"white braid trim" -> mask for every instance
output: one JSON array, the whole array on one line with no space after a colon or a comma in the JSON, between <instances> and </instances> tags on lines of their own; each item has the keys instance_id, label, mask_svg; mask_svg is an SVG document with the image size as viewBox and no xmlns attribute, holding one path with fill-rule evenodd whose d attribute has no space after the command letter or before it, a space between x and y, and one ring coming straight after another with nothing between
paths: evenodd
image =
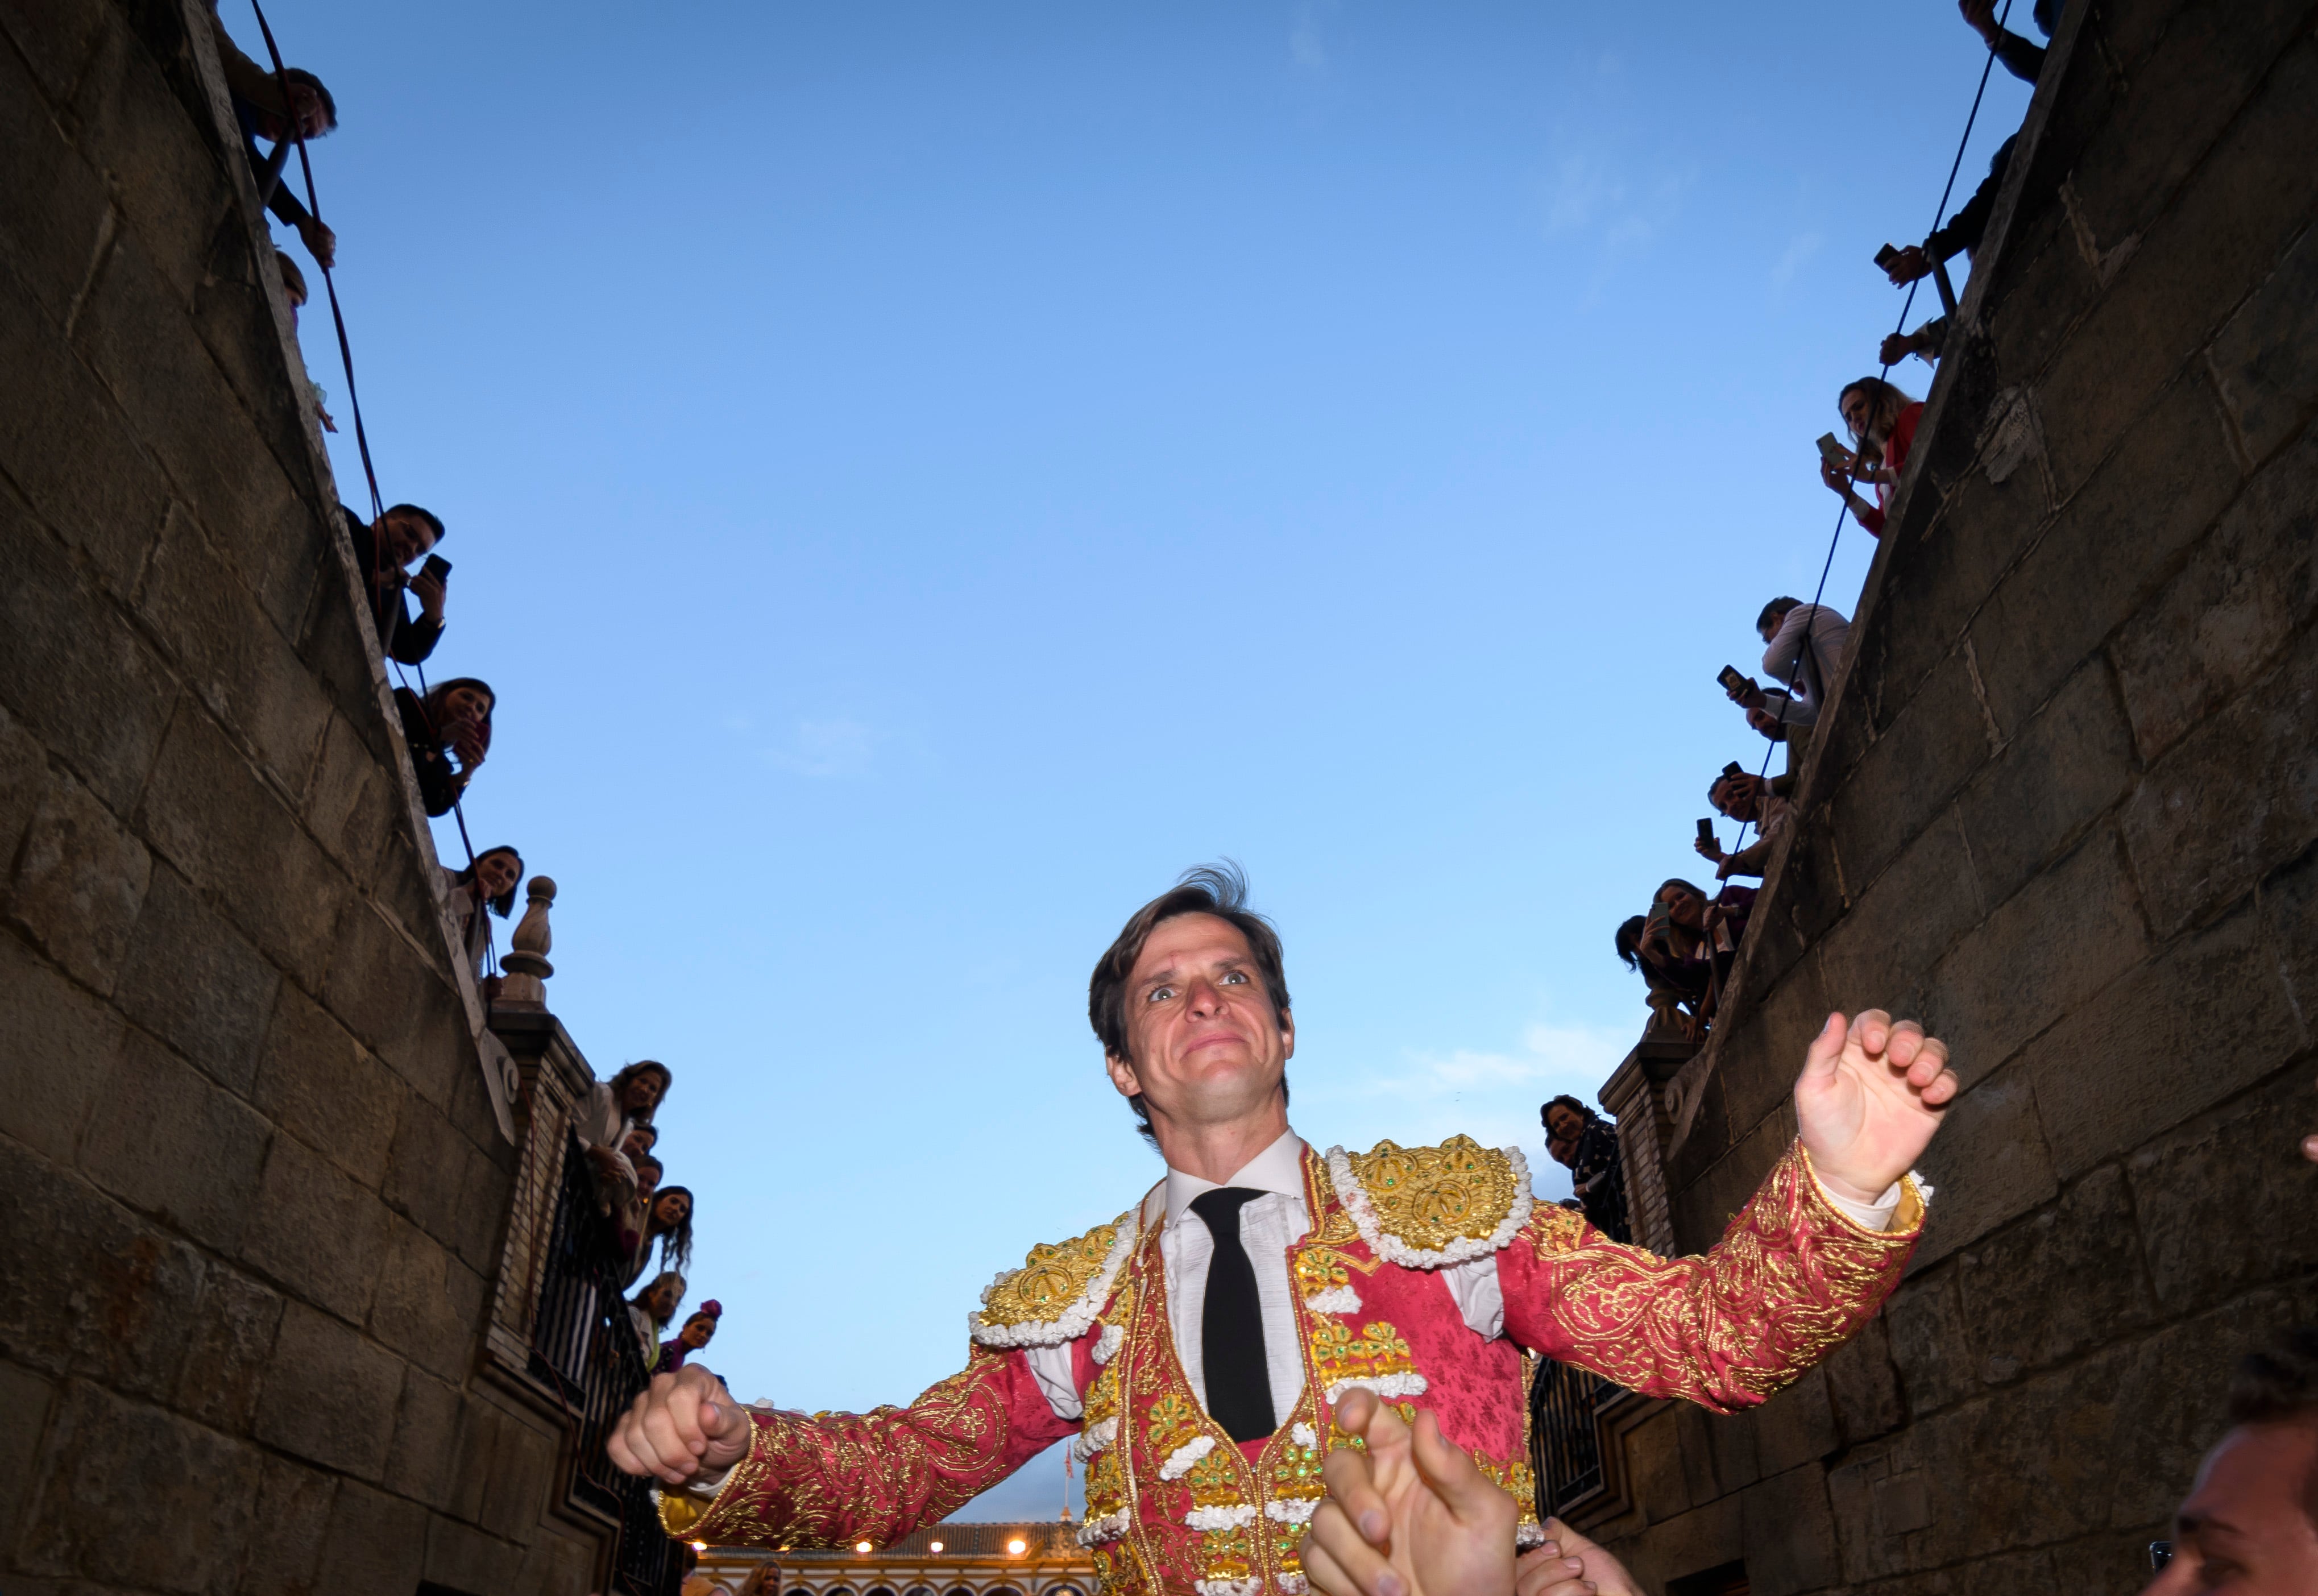
<instances>
[{"instance_id":1,"label":"white braid trim","mask_svg":"<svg viewBox=\"0 0 2318 1596\"><path fill-rule=\"evenodd\" d=\"M1215 1531L1244 1528L1253 1522L1257 1508L1252 1503L1242 1502L1226 1506L1195 1507L1185 1515L1184 1523L1194 1530Z\"/></svg>"},{"instance_id":2,"label":"white braid trim","mask_svg":"<svg viewBox=\"0 0 2318 1596\"><path fill-rule=\"evenodd\" d=\"M1092 1351L1092 1358L1098 1366L1106 1365L1114 1358L1123 1343L1124 1332L1122 1326L1105 1323Z\"/></svg>"},{"instance_id":3,"label":"white braid trim","mask_svg":"<svg viewBox=\"0 0 2318 1596\"><path fill-rule=\"evenodd\" d=\"M1528 1165L1519 1147L1498 1149L1509 1161L1517 1190L1507 1213L1487 1237L1460 1237L1439 1251L1413 1247L1384 1230L1374 1206L1354 1176L1345 1150L1340 1146L1329 1149L1326 1157L1333 1183L1362 1238L1376 1254L1404 1268L1434 1269L1490 1255L1510 1244L1529 1219L1532 1207Z\"/></svg>"},{"instance_id":4,"label":"white braid trim","mask_svg":"<svg viewBox=\"0 0 2318 1596\"><path fill-rule=\"evenodd\" d=\"M1265 1502L1264 1515L1272 1520L1285 1524L1300 1524L1308 1522L1323 1498L1316 1497L1297 1499L1275 1499Z\"/></svg>"},{"instance_id":5,"label":"white braid trim","mask_svg":"<svg viewBox=\"0 0 2318 1596\"><path fill-rule=\"evenodd\" d=\"M969 1314L969 1337L979 1344L1005 1349L1063 1345L1083 1335L1094 1324L1118 1276L1133 1251L1140 1228L1140 1207L1121 1216L1117 1236L1101 1269L1086 1287L1057 1318L1048 1321L1031 1321L1010 1326L988 1325L978 1312ZM983 1296L986 1304L989 1292L1020 1269L1001 1270Z\"/></svg>"},{"instance_id":6,"label":"white braid trim","mask_svg":"<svg viewBox=\"0 0 2318 1596\"><path fill-rule=\"evenodd\" d=\"M1261 1579L1251 1578L1239 1580L1204 1580L1194 1583L1198 1596L1262 1596L1262 1583Z\"/></svg>"},{"instance_id":7,"label":"white braid trim","mask_svg":"<svg viewBox=\"0 0 2318 1596\"><path fill-rule=\"evenodd\" d=\"M1086 1428L1074 1439L1072 1449L1074 1456L1083 1464L1088 1461L1097 1453L1114 1445L1119 1421L1115 1414Z\"/></svg>"},{"instance_id":8,"label":"white braid trim","mask_svg":"<svg viewBox=\"0 0 2318 1596\"><path fill-rule=\"evenodd\" d=\"M1420 1373L1397 1373L1379 1376L1361 1376L1335 1382L1325 1388L1326 1400L1332 1404L1340 1402L1344 1393L1358 1389L1369 1390L1382 1398L1388 1399L1422 1394L1428 1389L1425 1377Z\"/></svg>"},{"instance_id":9,"label":"white braid trim","mask_svg":"<svg viewBox=\"0 0 2318 1596\"><path fill-rule=\"evenodd\" d=\"M1308 1589L1308 1579L1303 1573L1288 1573L1280 1575L1277 1583L1279 1590L1286 1596L1302 1596Z\"/></svg>"},{"instance_id":10,"label":"white braid trim","mask_svg":"<svg viewBox=\"0 0 2318 1596\"><path fill-rule=\"evenodd\" d=\"M1309 1450L1319 1450L1319 1443L1316 1430L1309 1423L1298 1421L1291 1427L1291 1439L1298 1446Z\"/></svg>"},{"instance_id":11,"label":"white braid trim","mask_svg":"<svg viewBox=\"0 0 2318 1596\"><path fill-rule=\"evenodd\" d=\"M1128 1523L1128 1513L1125 1509L1089 1520L1079 1528L1074 1538L1082 1547L1090 1547L1122 1537Z\"/></svg>"},{"instance_id":12,"label":"white braid trim","mask_svg":"<svg viewBox=\"0 0 2318 1596\"><path fill-rule=\"evenodd\" d=\"M1159 1477L1163 1481L1172 1481L1183 1475L1201 1458L1213 1449L1216 1444L1213 1437L1203 1435L1194 1438L1174 1450L1162 1465Z\"/></svg>"},{"instance_id":13,"label":"white braid trim","mask_svg":"<svg viewBox=\"0 0 2318 1596\"><path fill-rule=\"evenodd\" d=\"M1523 1522L1517 1528L1515 1538L1517 1549L1525 1550L1542 1545L1547 1538L1543 1526L1534 1522Z\"/></svg>"},{"instance_id":14,"label":"white braid trim","mask_svg":"<svg viewBox=\"0 0 2318 1596\"><path fill-rule=\"evenodd\" d=\"M1316 1313L1347 1315L1359 1314L1361 1307L1361 1299L1349 1285L1330 1287L1307 1297L1305 1301L1307 1308Z\"/></svg>"}]
</instances>

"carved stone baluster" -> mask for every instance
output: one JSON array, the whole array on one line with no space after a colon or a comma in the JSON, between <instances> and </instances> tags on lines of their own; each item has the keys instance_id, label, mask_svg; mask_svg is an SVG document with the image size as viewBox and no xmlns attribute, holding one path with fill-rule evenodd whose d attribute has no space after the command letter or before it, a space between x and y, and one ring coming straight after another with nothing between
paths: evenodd
<instances>
[{"instance_id":1,"label":"carved stone baluster","mask_svg":"<svg viewBox=\"0 0 2318 1596\"><path fill-rule=\"evenodd\" d=\"M553 967L545 955L553 946L549 913L558 888L551 877L535 874L528 881L526 910L511 937L511 950L500 961L505 980L498 1003L500 1007L544 1009L544 980L553 975Z\"/></svg>"}]
</instances>

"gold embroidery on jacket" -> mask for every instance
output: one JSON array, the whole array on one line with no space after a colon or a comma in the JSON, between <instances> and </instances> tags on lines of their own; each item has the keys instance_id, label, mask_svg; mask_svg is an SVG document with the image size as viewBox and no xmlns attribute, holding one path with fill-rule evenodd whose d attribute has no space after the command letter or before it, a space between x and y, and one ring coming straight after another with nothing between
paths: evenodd
<instances>
[{"instance_id":1,"label":"gold embroidery on jacket","mask_svg":"<svg viewBox=\"0 0 2318 1596\"><path fill-rule=\"evenodd\" d=\"M1433 1148L1404 1149L1387 1140L1368 1153L1348 1155L1349 1165L1376 1211L1383 1231L1412 1247L1433 1251L1457 1241L1488 1238L1522 1195L1509 1160L1500 1152L1485 1149L1468 1136L1457 1135Z\"/></svg>"}]
</instances>

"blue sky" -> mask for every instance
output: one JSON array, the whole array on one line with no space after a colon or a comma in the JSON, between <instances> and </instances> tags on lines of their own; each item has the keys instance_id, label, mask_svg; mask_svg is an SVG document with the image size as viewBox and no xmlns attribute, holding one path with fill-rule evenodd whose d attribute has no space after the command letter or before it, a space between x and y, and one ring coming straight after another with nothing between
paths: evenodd
<instances>
[{"instance_id":1,"label":"blue sky","mask_svg":"<svg viewBox=\"0 0 2318 1596\"><path fill-rule=\"evenodd\" d=\"M501 694L494 752L466 805L478 846L509 840L560 883L551 1002L602 1074L647 1054L675 1067L661 1150L700 1201L694 1293L726 1306L712 1362L747 1396L814 1409L903 1400L962 1362L964 1315L994 1270L1124 1208L1159 1173L1102 1078L1083 1010L1086 973L1128 912L1193 862L1235 856L1284 934L1300 1033L1294 1120L1319 1145L1470 1134L1527 1147L1548 1196L1568 1188L1539 1149L1535 1107L1559 1089L1590 1095L1640 1027L1640 986L1612 956L1610 932L1668 874L1696 874L1689 841L1712 772L1763 752L1712 679L1760 656L1749 623L1766 597L1815 585L1835 516L1810 446L1899 309L1869 256L1927 230L1983 56L1951 5L883 4L277 4L277 35L334 89L344 126L315 152L383 489L448 521L452 623L436 671L484 676ZM1957 199L2026 108L2027 87L1997 74ZM1871 550L1855 527L1837 551L1829 602L1851 608ZM1054 1457L987 1511L1054 1511ZM347 422L328 322L312 311L304 344ZM333 442L345 498L362 498L350 430ZM225 0L228 25L256 49L243 0Z\"/></svg>"}]
</instances>

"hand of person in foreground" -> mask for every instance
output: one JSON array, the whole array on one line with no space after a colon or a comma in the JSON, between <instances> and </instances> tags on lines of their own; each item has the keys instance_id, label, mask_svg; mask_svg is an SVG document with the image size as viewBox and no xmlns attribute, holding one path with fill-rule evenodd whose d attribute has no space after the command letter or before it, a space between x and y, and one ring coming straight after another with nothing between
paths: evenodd
<instances>
[{"instance_id":1,"label":"hand of person in foreground","mask_svg":"<svg viewBox=\"0 0 2318 1596\"><path fill-rule=\"evenodd\" d=\"M1414 1429L1370 1391L1348 1392L1335 1410L1335 1425L1346 1434L1365 1438L1366 1452L1341 1446L1323 1464L1329 1494L1316 1511L1299 1555L1311 1582L1328 1596L1509 1596L1514 1583L1514 1539L1520 1511L1514 1499L1483 1475L1465 1451L1443 1439L1433 1413L1420 1410Z\"/></svg>"},{"instance_id":2,"label":"hand of person in foreground","mask_svg":"<svg viewBox=\"0 0 2318 1596\"><path fill-rule=\"evenodd\" d=\"M1893 1022L1886 1012L1871 1009L1848 1020L1834 1013L1811 1045L1794 1092L1800 1135L1820 1182L1830 1193L1859 1203L1873 1204L1912 1167L1928 1143L1961 1086L1947 1064L1948 1048L1912 1021Z\"/></svg>"},{"instance_id":3,"label":"hand of person in foreground","mask_svg":"<svg viewBox=\"0 0 2318 1596\"><path fill-rule=\"evenodd\" d=\"M722 1381L703 1368L689 1365L672 1374L659 1374L621 1417L605 1445L614 1465L631 1475L654 1477L664 1484L680 1486L702 1472L728 1468L748 1455L753 1426L747 1412L732 1399Z\"/></svg>"},{"instance_id":4,"label":"hand of person in foreground","mask_svg":"<svg viewBox=\"0 0 2318 1596\"><path fill-rule=\"evenodd\" d=\"M1549 1519L1545 1524L1546 1542L1521 1556L1517 1562L1515 1596L1640 1596L1640 1589L1622 1564L1604 1550L1557 1519Z\"/></svg>"}]
</instances>

